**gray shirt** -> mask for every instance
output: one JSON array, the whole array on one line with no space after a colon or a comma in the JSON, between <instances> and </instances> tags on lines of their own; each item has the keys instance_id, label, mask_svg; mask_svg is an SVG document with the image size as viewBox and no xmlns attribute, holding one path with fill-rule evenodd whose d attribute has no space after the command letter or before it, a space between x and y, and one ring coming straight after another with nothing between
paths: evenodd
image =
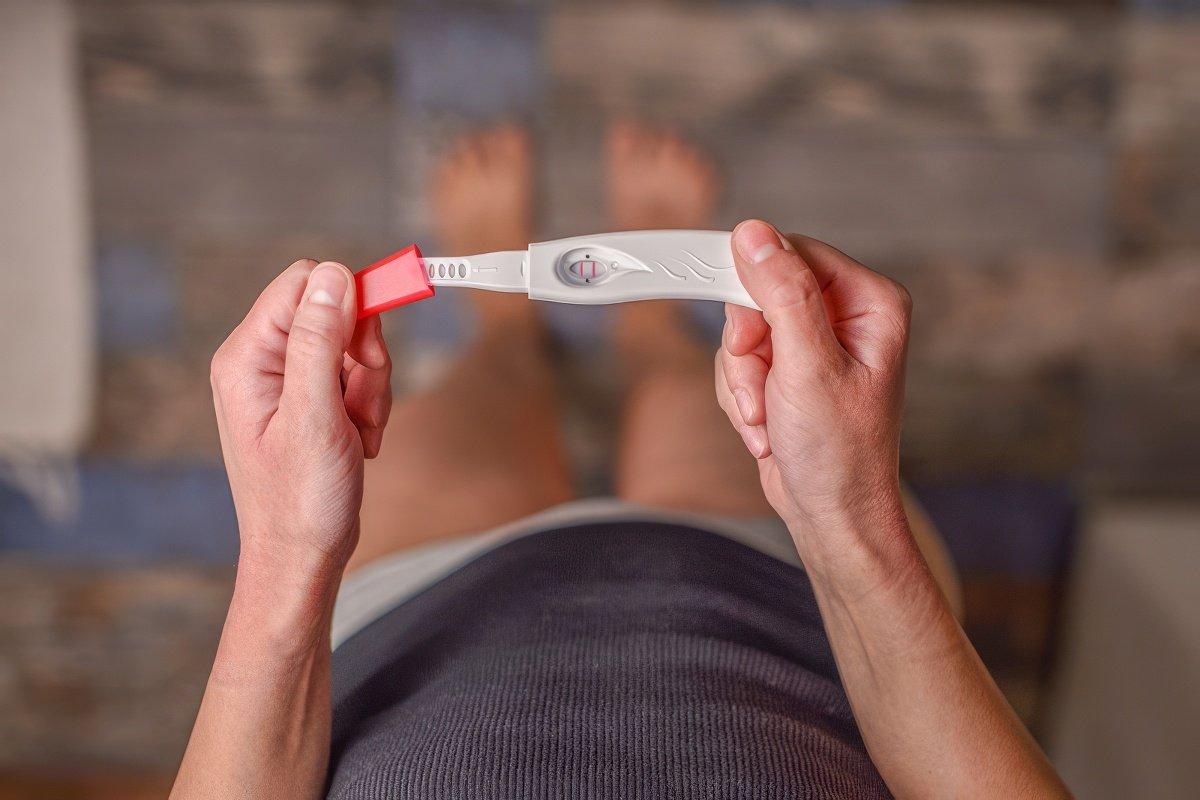
<instances>
[{"instance_id":1,"label":"gray shirt","mask_svg":"<svg viewBox=\"0 0 1200 800\"><path fill-rule=\"evenodd\" d=\"M546 531L510 542L459 569L365 628L337 649L333 659L333 737L328 794L329 798L527 798L537 797L642 798L878 798L890 795L866 753L837 672L804 571L712 533L671 525L627 522Z\"/></svg>"}]
</instances>

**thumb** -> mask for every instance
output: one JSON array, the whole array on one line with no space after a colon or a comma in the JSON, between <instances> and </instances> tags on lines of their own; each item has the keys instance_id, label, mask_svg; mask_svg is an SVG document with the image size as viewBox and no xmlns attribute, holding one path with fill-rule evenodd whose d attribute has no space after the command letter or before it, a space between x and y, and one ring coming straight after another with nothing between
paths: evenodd
<instances>
[{"instance_id":1,"label":"thumb","mask_svg":"<svg viewBox=\"0 0 1200 800\"><path fill-rule=\"evenodd\" d=\"M318 265L310 275L288 333L281 404L292 405L301 410L329 407L333 404L340 404L342 395L341 376L344 354L352 338L356 314L354 281L350 272L345 266L332 262L325 262Z\"/></svg>"},{"instance_id":2,"label":"thumb","mask_svg":"<svg viewBox=\"0 0 1200 800\"><path fill-rule=\"evenodd\" d=\"M829 350L838 346L827 313L818 278L788 240L773 226L760 220L748 220L739 224L733 232L731 242L737 272L744 287L761 309L765 320L772 330L772 344L778 355L790 350Z\"/></svg>"}]
</instances>

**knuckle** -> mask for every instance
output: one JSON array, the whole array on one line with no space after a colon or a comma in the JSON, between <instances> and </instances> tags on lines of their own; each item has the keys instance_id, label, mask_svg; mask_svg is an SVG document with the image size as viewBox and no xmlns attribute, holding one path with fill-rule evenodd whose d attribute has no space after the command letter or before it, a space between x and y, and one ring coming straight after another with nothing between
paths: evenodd
<instances>
[{"instance_id":1,"label":"knuckle","mask_svg":"<svg viewBox=\"0 0 1200 800\"><path fill-rule=\"evenodd\" d=\"M300 281L304 281L317 265L318 261L308 258L303 258L295 261L279 273L271 283L268 289Z\"/></svg>"},{"instance_id":2,"label":"knuckle","mask_svg":"<svg viewBox=\"0 0 1200 800\"><path fill-rule=\"evenodd\" d=\"M738 389L745 389L748 382L748 376L746 368L743 364L734 362L726 370L726 379L727 385L731 393Z\"/></svg>"},{"instance_id":3,"label":"knuckle","mask_svg":"<svg viewBox=\"0 0 1200 800\"><path fill-rule=\"evenodd\" d=\"M724 358L718 358L716 365L716 380L719 395L729 395L732 389L736 384L739 375L738 364L739 359L736 357L729 356Z\"/></svg>"},{"instance_id":4,"label":"knuckle","mask_svg":"<svg viewBox=\"0 0 1200 800\"><path fill-rule=\"evenodd\" d=\"M895 319L897 331L897 338L901 343L907 339L912 317L913 301L911 294L902 284L893 283L895 293L897 310Z\"/></svg>"},{"instance_id":5,"label":"knuckle","mask_svg":"<svg viewBox=\"0 0 1200 800\"><path fill-rule=\"evenodd\" d=\"M801 269L774 284L771 288L769 293L772 307L782 311L806 306L821 298L821 292L819 284L814 274L808 269Z\"/></svg>"},{"instance_id":6,"label":"knuckle","mask_svg":"<svg viewBox=\"0 0 1200 800\"><path fill-rule=\"evenodd\" d=\"M303 442L316 448L324 448L332 443L335 437L334 415L321 404L312 402L308 396L301 394L289 397L286 402L281 399L281 411L286 421L288 436L284 441Z\"/></svg>"},{"instance_id":7,"label":"knuckle","mask_svg":"<svg viewBox=\"0 0 1200 800\"><path fill-rule=\"evenodd\" d=\"M390 408L386 406L381 405L368 411L364 420L364 427L373 429L385 427L388 419Z\"/></svg>"},{"instance_id":8,"label":"knuckle","mask_svg":"<svg viewBox=\"0 0 1200 800\"><path fill-rule=\"evenodd\" d=\"M746 426L744 419L735 401L729 392L725 392L718 395L718 405L720 409L725 415L730 425L736 430L740 430Z\"/></svg>"},{"instance_id":9,"label":"knuckle","mask_svg":"<svg viewBox=\"0 0 1200 800\"><path fill-rule=\"evenodd\" d=\"M382 429L386 424L391 411L390 392L386 389L381 391L379 396L373 401L350 412L351 419L360 428L365 430Z\"/></svg>"},{"instance_id":10,"label":"knuckle","mask_svg":"<svg viewBox=\"0 0 1200 800\"><path fill-rule=\"evenodd\" d=\"M340 348L340 344L336 322L318 314L307 314L294 320L288 335L288 341L289 347L298 348L302 351L320 351L332 348Z\"/></svg>"},{"instance_id":11,"label":"knuckle","mask_svg":"<svg viewBox=\"0 0 1200 800\"><path fill-rule=\"evenodd\" d=\"M728 392L718 392L717 397L718 406L724 412L731 422L736 424L740 419L740 414L735 414L736 408Z\"/></svg>"},{"instance_id":12,"label":"knuckle","mask_svg":"<svg viewBox=\"0 0 1200 800\"><path fill-rule=\"evenodd\" d=\"M313 271L319 262L317 260L309 258L302 258L293 262L283 271L286 273L297 273L306 276Z\"/></svg>"},{"instance_id":13,"label":"knuckle","mask_svg":"<svg viewBox=\"0 0 1200 800\"><path fill-rule=\"evenodd\" d=\"M210 386L215 390L219 390L223 388L225 384L225 372L224 365L215 357L210 364L209 377Z\"/></svg>"},{"instance_id":14,"label":"knuckle","mask_svg":"<svg viewBox=\"0 0 1200 800\"><path fill-rule=\"evenodd\" d=\"M911 294L905 286L894 280L883 276L878 292L876 301L880 316L885 325L885 341L895 345L903 345L907 340L912 314L913 302Z\"/></svg>"},{"instance_id":15,"label":"knuckle","mask_svg":"<svg viewBox=\"0 0 1200 800\"><path fill-rule=\"evenodd\" d=\"M896 296L896 301L900 309L906 318L910 318L913 308L913 299L909 290L902 284L892 280L892 286Z\"/></svg>"},{"instance_id":16,"label":"knuckle","mask_svg":"<svg viewBox=\"0 0 1200 800\"><path fill-rule=\"evenodd\" d=\"M227 385L231 370L233 357L229 338L215 351L211 360L209 370L210 384L215 388L219 389Z\"/></svg>"},{"instance_id":17,"label":"knuckle","mask_svg":"<svg viewBox=\"0 0 1200 800\"><path fill-rule=\"evenodd\" d=\"M719 405L723 408L726 400L728 399L729 393L727 382L722 366L718 362L715 372L715 394Z\"/></svg>"},{"instance_id":18,"label":"knuckle","mask_svg":"<svg viewBox=\"0 0 1200 800\"><path fill-rule=\"evenodd\" d=\"M722 382L726 379L728 359L724 347L717 349L714 359L714 371L718 389L720 389Z\"/></svg>"}]
</instances>

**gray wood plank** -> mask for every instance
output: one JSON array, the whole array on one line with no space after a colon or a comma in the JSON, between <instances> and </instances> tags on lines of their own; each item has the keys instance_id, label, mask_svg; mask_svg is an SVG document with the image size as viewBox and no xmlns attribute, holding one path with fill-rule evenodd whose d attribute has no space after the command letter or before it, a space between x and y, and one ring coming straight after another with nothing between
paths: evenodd
<instances>
[{"instance_id":1,"label":"gray wood plank","mask_svg":"<svg viewBox=\"0 0 1200 800\"><path fill-rule=\"evenodd\" d=\"M1116 233L1127 251L1134 253L1166 252L1175 247L1200 247L1200 144L1200 20L1151 17L1131 21L1125 29L1119 98L1116 111L1117 173Z\"/></svg>"},{"instance_id":2,"label":"gray wood plank","mask_svg":"<svg viewBox=\"0 0 1200 800\"><path fill-rule=\"evenodd\" d=\"M185 341L185 352L201 359L207 359L243 318L255 300L268 284L294 261L305 258L338 261L356 270L387 255L407 242L394 242L382 236L368 244L351 238L339 239L317 231L300 233L262 238L190 239L180 245L181 287L181 323Z\"/></svg>"},{"instance_id":3,"label":"gray wood plank","mask_svg":"<svg viewBox=\"0 0 1200 800\"><path fill-rule=\"evenodd\" d=\"M0 604L0 631L6 644L0 656L0 753L0 768L44 766L173 767L180 757L201 696L232 587L232 569L164 567L99 569L53 566L9 559L0 561L0 587L7 602Z\"/></svg>"},{"instance_id":4,"label":"gray wood plank","mask_svg":"<svg viewBox=\"0 0 1200 800\"><path fill-rule=\"evenodd\" d=\"M967 370L922 370L915 367L909 374L901 455L903 472L910 480L936 484L1004 480L1059 481L1077 473L1083 446L1082 394L1084 377L1078 371L1067 368L1052 374L983 375Z\"/></svg>"},{"instance_id":5,"label":"gray wood plank","mask_svg":"<svg viewBox=\"0 0 1200 800\"><path fill-rule=\"evenodd\" d=\"M790 229L825 239L867 262L884 267L926 258L955 258L977 263L1006 258L1021 252L1064 253L1074 258L1099 257L1108 246L1108 146L1098 137L1088 140L1013 141L990 137L945 138L869 137L790 133L776 128L713 127L703 138L722 166L728 183L726 202L717 222L727 227L748 216L765 216ZM602 120L557 121L546 132L547 231L555 235L590 231L604 224L602 163L599 158Z\"/></svg>"},{"instance_id":6,"label":"gray wood plank","mask_svg":"<svg viewBox=\"0 0 1200 800\"><path fill-rule=\"evenodd\" d=\"M1116 30L1112 16L1006 8L964 10L952 7L811 11L774 4L697 7L671 4L558 6L549 17L545 56L553 76L556 103L570 113L598 108L613 114L650 114L688 125L703 126L731 119L782 125L790 129L885 130L889 133L1000 133L1008 135L1081 134L1102 131L1111 111Z\"/></svg>"},{"instance_id":7,"label":"gray wood plank","mask_svg":"<svg viewBox=\"0 0 1200 800\"><path fill-rule=\"evenodd\" d=\"M182 3L119 0L115 2L78 1L81 58L87 94L93 103L162 107L238 108L282 112L371 110L390 103L393 69L392 54L394 7L386 2L236 2L205 0Z\"/></svg>"},{"instance_id":8,"label":"gray wood plank","mask_svg":"<svg viewBox=\"0 0 1200 800\"><path fill-rule=\"evenodd\" d=\"M220 455L209 377L209 356L152 351L106 354L101 358L95 423L88 446L88 454L112 456L146 461L184 459L218 460Z\"/></svg>"},{"instance_id":9,"label":"gray wood plank","mask_svg":"<svg viewBox=\"0 0 1200 800\"><path fill-rule=\"evenodd\" d=\"M263 236L312 230L367 238L384 234L390 222L390 135L392 108L394 10L390 4L325 2L236 3L207 0L193 3L85 2L79 5L81 58L85 82L93 202L100 234L110 238L147 236L175 240L189 236Z\"/></svg>"},{"instance_id":10,"label":"gray wood plank","mask_svg":"<svg viewBox=\"0 0 1200 800\"><path fill-rule=\"evenodd\" d=\"M389 115L380 111L352 115L316 114L298 118L248 111L217 112L200 105L189 109L126 108L92 112L89 119L90 133L92 198L98 229L108 238L148 236L176 241L204 237L268 237L306 232L370 241L383 238L391 225Z\"/></svg>"},{"instance_id":11,"label":"gray wood plank","mask_svg":"<svg viewBox=\"0 0 1200 800\"><path fill-rule=\"evenodd\" d=\"M1109 277L1106 264L1079 259L1029 255L991 262L937 260L906 265L882 271L907 286L915 301L908 361L914 372L961 371L978 375L986 380L992 377L1052 375L1084 367L1095 324L1095 302Z\"/></svg>"}]
</instances>

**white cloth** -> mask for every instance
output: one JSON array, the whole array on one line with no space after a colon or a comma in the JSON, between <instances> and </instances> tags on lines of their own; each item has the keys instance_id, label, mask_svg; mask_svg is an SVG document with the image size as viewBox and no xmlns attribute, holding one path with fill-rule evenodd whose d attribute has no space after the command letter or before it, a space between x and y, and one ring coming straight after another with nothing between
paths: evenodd
<instances>
[{"instance_id":1,"label":"white cloth","mask_svg":"<svg viewBox=\"0 0 1200 800\"><path fill-rule=\"evenodd\" d=\"M782 561L799 566L800 561L785 525L779 518L733 518L646 507L611 498L593 498L565 503L485 532L404 550L380 558L349 574L343 582L337 598L332 624L332 641L334 648L408 599L474 559L507 542L536 532L586 524L632 521L658 522L692 527L723 535Z\"/></svg>"}]
</instances>

